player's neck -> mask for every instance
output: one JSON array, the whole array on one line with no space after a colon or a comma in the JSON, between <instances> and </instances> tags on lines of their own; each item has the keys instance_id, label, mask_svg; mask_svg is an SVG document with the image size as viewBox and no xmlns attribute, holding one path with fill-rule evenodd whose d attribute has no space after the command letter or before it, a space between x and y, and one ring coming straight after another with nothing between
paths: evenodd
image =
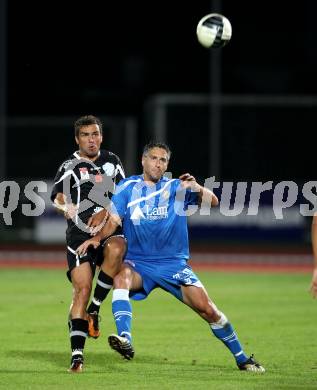
<instances>
[{"instance_id":1,"label":"player's neck","mask_svg":"<svg viewBox=\"0 0 317 390\"><path fill-rule=\"evenodd\" d=\"M151 186L153 186L157 184L161 179L162 178L156 179L154 179L143 173L143 179L146 185Z\"/></svg>"},{"instance_id":2,"label":"player's neck","mask_svg":"<svg viewBox=\"0 0 317 390\"><path fill-rule=\"evenodd\" d=\"M85 159L92 161L93 161L97 160L100 154L100 151L98 151L97 155L93 156L94 157L88 156L86 154L79 150L78 152L77 152L80 158Z\"/></svg>"}]
</instances>

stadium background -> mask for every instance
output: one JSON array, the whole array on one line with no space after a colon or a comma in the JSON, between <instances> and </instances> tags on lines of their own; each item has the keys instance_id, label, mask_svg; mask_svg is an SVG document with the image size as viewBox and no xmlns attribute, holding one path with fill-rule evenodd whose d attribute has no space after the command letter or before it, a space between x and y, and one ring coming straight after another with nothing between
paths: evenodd
<instances>
[{"instance_id":1,"label":"stadium background","mask_svg":"<svg viewBox=\"0 0 317 390\"><path fill-rule=\"evenodd\" d=\"M269 1L262 4L213 1L187 2L132 3L96 2L81 5L74 2L30 3L0 0L1 11L0 70L0 166L1 180L15 180L21 187L19 206L13 214L13 226L7 226L2 218L0 225L0 237L4 258L8 259L7 249L28 249L36 247L61 248L64 222L53 212L48 201L42 217L25 217L22 212L22 204L31 203L22 192L29 180L41 180L50 184L58 166L74 149L72 123L79 116L90 113L100 116L105 123L104 146L120 155L128 175L140 171L139 158L143 145L151 139L162 139L169 143L173 151L170 169L174 177L189 170L201 181L213 176L220 182L248 182L248 191L253 181L295 181L300 190L305 182L314 180L315 114L317 103L317 80L315 76L317 57L314 41L317 27L313 20L317 6L313 1L302 1L300 7ZM277 221L272 211L272 192L268 191L261 199L259 216L224 217L216 210L214 217L193 218L190 223L190 233L195 250L215 252L214 261L220 259L219 252L227 251L278 252L299 254L293 261L310 263L309 217L300 216L298 204L286 210L284 221ZM209 12L221 12L230 19L233 29L232 41L222 50L206 50L197 43L195 29L200 18ZM290 261L291 256L280 256L279 261ZM260 257L260 261L270 261L268 257ZM55 252L47 257L57 258Z\"/></svg>"}]
</instances>

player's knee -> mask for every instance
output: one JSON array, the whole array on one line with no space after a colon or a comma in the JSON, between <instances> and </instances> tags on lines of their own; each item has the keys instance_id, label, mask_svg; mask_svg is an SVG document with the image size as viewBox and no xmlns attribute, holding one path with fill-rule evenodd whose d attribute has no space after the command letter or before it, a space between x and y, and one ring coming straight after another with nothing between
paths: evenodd
<instances>
[{"instance_id":1,"label":"player's knee","mask_svg":"<svg viewBox=\"0 0 317 390\"><path fill-rule=\"evenodd\" d=\"M84 285L77 286L75 290L74 299L75 300L83 302L87 302L89 299L91 292L91 284L82 284Z\"/></svg>"},{"instance_id":2,"label":"player's knee","mask_svg":"<svg viewBox=\"0 0 317 390\"><path fill-rule=\"evenodd\" d=\"M106 254L106 258L118 260L116 259L122 259L124 254L126 250L126 245L124 239L120 237L114 237L116 238L112 238L109 242L108 241L105 248Z\"/></svg>"},{"instance_id":3,"label":"player's knee","mask_svg":"<svg viewBox=\"0 0 317 390\"><path fill-rule=\"evenodd\" d=\"M113 288L116 289L129 289L132 279L132 275L131 271L127 268L124 268L114 277L113 282Z\"/></svg>"}]
</instances>

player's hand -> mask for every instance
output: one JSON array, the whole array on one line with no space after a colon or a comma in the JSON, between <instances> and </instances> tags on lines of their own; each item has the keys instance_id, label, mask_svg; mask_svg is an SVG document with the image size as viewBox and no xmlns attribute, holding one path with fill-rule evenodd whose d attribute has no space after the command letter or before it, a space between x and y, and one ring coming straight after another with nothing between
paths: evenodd
<instances>
[{"instance_id":1,"label":"player's hand","mask_svg":"<svg viewBox=\"0 0 317 390\"><path fill-rule=\"evenodd\" d=\"M62 203L59 199L55 198L54 201L53 206L62 213L66 219L73 219L76 214L78 210L78 206L75 205L71 203Z\"/></svg>"},{"instance_id":2,"label":"player's hand","mask_svg":"<svg viewBox=\"0 0 317 390\"><path fill-rule=\"evenodd\" d=\"M182 187L187 189L188 188L189 188L195 191L199 190L200 186L199 185L196 181L195 177L193 176L189 173L184 173L186 174L182 174L179 178L180 179L182 183Z\"/></svg>"},{"instance_id":3,"label":"player's hand","mask_svg":"<svg viewBox=\"0 0 317 390\"><path fill-rule=\"evenodd\" d=\"M93 246L94 249L96 249L98 248L100 244L100 240L94 237L88 240L87 240L78 247L76 251L77 254L80 255L80 256L85 254L90 246Z\"/></svg>"},{"instance_id":4,"label":"player's hand","mask_svg":"<svg viewBox=\"0 0 317 390\"><path fill-rule=\"evenodd\" d=\"M102 210L95 214L90 217L87 223L87 225L90 229L90 234L94 236L95 235L100 231L105 224L108 218L109 214L109 212L105 209Z\"/></svg>"},{"instance_id":5,"label":"player's hand","mask_svg":"<svg viewBox=\"0 0 317 390\"><path fill-rule=\"evenodd\" d=\"M310 291L313 297L313 298L317 298L317 268L315 268L313 272L312 280L311 282Z\"/></svg>"},{"instance_id":6,"label":"player's hand","mask_svg":"<svg viewBox=\"0 0 317 390\"><path fill-rule=\"evenodd\" d=\"M75 205L71 203L65 205L66 207L66 211L65 209L64 215L66 219L73 219L77 213L78 211L78 206Z\"/></svg>"}]
</instances>

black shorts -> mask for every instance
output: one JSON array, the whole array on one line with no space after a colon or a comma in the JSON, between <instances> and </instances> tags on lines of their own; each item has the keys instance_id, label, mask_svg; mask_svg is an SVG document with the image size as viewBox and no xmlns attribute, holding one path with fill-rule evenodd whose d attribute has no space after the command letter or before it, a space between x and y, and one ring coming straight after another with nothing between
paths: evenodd
<instances>
[{"instance_id":1,"label":"black shorts","mask_svg":"<svg viewBox=\"0 0 317 390\"><path fill-rule=\"evenodd\" d=\"M86 237L82 235L76 237L72 240L68 240L67 245L67 258L68 266L67 277L71 282L71 271L76 267L86 262L90 264L93 276L93 278L95 274L96 266L100 267L103 262L104 258L103 251L105 245L110 238L115 237L120 237L124 238L121 227L118 228L112 235L101 241L101 245L96 249L92 247L89 248L84 256L79 256L76 252L77 248L85 241L92 237L87 235Z\"/></svg>"}]
</instances>

